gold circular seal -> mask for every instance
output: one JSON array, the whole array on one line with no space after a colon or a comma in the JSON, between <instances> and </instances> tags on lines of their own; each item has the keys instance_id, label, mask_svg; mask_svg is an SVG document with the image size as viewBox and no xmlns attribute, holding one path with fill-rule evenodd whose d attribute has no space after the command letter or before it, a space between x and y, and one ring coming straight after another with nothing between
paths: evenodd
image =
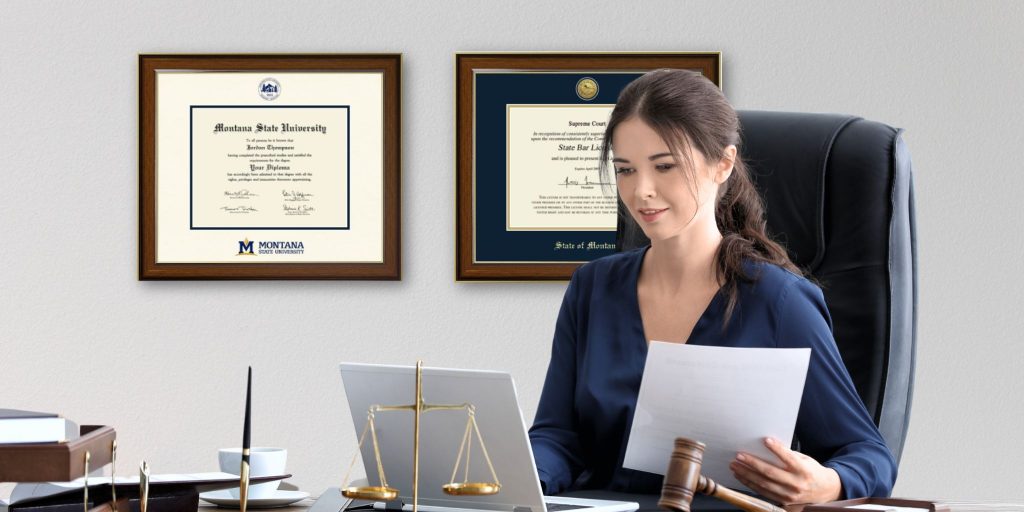
<instances>
[{"instance_id":1,"label":"gold circular seal","mask_svg":"<svg viewBox=\"0 0 1024 512\"><path fill-rule=\"evenodd\" d=\"M591 100L597 96L599 88L596 80L590 77L584 77L579 80L576 85L576 92L579 98L587 101Z\"/></svg>"}]
</instances>

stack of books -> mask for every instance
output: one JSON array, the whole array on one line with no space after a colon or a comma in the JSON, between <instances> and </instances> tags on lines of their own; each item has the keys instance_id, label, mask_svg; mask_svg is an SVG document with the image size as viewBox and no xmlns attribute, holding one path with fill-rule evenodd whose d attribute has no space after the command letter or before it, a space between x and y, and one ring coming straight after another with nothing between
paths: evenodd
<instances>
[{"instance_id":1,"label":"stack of books","mask_svg":"<svg viewBox=\"0 0 1024 512\"><path fill-rule=\"evenodd\" d=\"M67 442L78 438L80 434L78 425L71 421L56 414L7 409L0 409L0 444L47 443Z\"/></svg>"}]
</instances>

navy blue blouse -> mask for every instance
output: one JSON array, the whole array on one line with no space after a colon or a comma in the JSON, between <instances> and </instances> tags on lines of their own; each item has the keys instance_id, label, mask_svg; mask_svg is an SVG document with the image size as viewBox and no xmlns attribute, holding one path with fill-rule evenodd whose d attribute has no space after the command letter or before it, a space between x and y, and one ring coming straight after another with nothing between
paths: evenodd
<instances>
[{"instance_id":1,"label":"navy blue blouse","mask_svg":"<svg viewBox=\"0 0 1024 512\"><path fill-rule=\"evenodd\" d=\"M549 495L574 489L603 489L639 493L658 493L661 489L662 476L623 468L622 465L648 349L637 299L637 281L646 247L601 258L578 268L569 284L557 319L551 359L535 419L529 434L540 478ZM896 477L896 463L859 398L837 350L832 334L831 319L819 288L807 280L772 264L748 263L747 272L757 280L739 285L739 298L726 331L721 330L727 299L723 291L716 295L697 322L687 344L732 347L810 347L812 351L795 430L802 452L839 472L845 499L868 496L889 496Z\"/></svg>"}]
</instances>

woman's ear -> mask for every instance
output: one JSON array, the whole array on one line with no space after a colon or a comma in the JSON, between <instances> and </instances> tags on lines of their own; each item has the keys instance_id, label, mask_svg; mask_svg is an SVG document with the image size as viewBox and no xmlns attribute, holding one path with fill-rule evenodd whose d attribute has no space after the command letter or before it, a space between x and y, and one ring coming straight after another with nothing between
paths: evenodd
<instances>
[{"instance_id":1,"label":"woman's ear","mask_svg":"<svg viewBox=\"0 0 1024 512\"><path fill-rule=\"evenodd\" d=\"M737 149L735 145L728 145L723 152L723 156L719 161L717 166L716 166L714 179L716 183L721 184L725 183L732 174L737 153Z\"/></svg>"}]
</instances>

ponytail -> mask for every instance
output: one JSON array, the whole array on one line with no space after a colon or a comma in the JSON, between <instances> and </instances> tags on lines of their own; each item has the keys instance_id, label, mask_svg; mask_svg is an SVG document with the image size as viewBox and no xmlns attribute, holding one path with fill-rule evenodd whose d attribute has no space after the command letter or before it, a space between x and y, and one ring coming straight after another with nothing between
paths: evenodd
<instances>
[{"instance_id":1,"label":"ponytail","mask_svg":"<svg viewBox=\"0 0 1024 512\"><path fill-rule=\"evenodd\" d=\"M723 238L716 254L716 275L728 297L725 316L726 327L738 301L738 282L752 282L757 277L748 275L744 268L744 261L762 262L776 265L799 275L804 273L790 260L787 250L768 236L762 199L754 186L745 163L737 156L731 176L720 188L715 211L716 222Z\"/></svg>"}]
</instances>

